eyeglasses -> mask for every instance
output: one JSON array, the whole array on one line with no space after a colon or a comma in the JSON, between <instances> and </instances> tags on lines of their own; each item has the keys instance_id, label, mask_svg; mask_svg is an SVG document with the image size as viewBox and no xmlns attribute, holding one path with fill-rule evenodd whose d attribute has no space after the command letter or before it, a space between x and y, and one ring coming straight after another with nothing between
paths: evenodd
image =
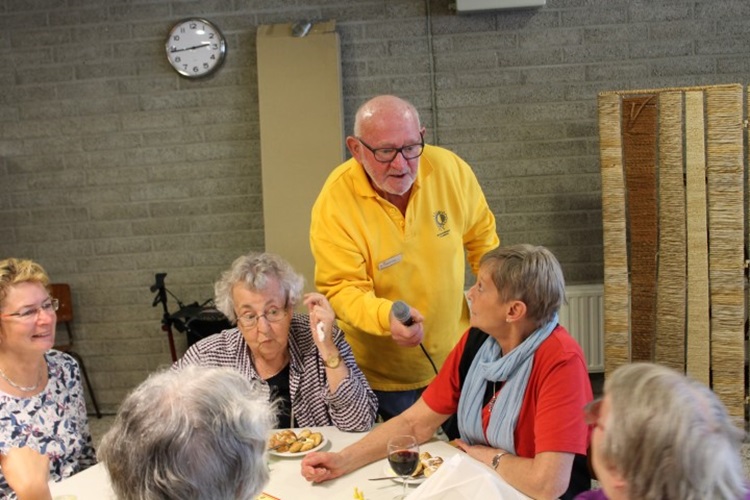
<instances>
[{"instance_id":1,"label":"eyeglasses","mask_svg":"<svg viewBox=\"0 0 750 500\"><path fill-rule=\"evenodd\" d=\"M59 303L58 299L50 299L42 303L39 307L27 308L15 313L5 314L0 314L0 317L15 317L23 321L34 321L38 320L40 312L43 312L49 315L55 314L59 307Z\"/></svg>"},{"instance_id":2,"label":"eyeglasses","mask_svg":"<svg viewBox=\"0 0 750 500\"><path fill-rule=\"evenodd\" d=\"M253 328L257 326L260 318L264 317L268 322L273 323L280 321L288 314L285 308L271 307L262 314L258 315L254 313L248 313L237 318L238 322L245 328Z\"/></svg>"},{"instance_id":3,"label":"eyeglasses","mask_svg":"<svg viewBox=\"0 0 750 500\"><path fill-rule=\"evenodd\" d=\"M418 157L423 153L424 147L424 137L420 132L421 142L417 144L407 145L400 148L373 148L361 139L362 138L356 137L366 148L372 152L376 160L382 163L389 163L393 161L400 152L406 160L414 159Z\"/></svg>"},{"instance_id":4,"label":"eyeglasses","mask_svg":"<svg viewBox=\"0 0 750 500\"><path fill-rule=\"evenodd\" d=\"M597 398L585 405L583 410L586 423L590 426L598 427L602 430L605 430L605 427L599 423L600 413L602 402L602 398Z\"/></svg>"}]
</instances>

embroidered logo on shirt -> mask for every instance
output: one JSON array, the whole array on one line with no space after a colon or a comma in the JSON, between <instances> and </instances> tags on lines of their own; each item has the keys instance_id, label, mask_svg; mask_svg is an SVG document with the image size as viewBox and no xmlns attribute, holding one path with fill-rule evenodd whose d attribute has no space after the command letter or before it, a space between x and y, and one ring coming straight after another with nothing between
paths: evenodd
<instances>
[{"instance_id":1,"label":"embroidered logo on shirt","mask_svg":"<svg viewBox=\"0 0 750 500\"><path fill-rule=\"evenodd\" d=\"M433 218L438 230L437 236L442 237L446 236L450 233L450 229L446 229L448 217L445 211L439 210L433 214Z\"/></svg>"}]
</instances>

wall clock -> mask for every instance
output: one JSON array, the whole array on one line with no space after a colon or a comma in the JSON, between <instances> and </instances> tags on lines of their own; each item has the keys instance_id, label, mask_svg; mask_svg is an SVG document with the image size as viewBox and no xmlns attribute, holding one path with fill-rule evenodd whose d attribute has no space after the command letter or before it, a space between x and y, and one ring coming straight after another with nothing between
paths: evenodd
<instances>
[{"instance_id":1,"label":"wall clock","mask_svg":"<svg viewBox=\"0 0 750 500\"><path fill-rule=\"evenodd\" d=\"M188 18L177 22L171 29L166 41L166 50L167 58L172 67L181 75L188 78L197 78L204 77L216 71L222 64L225 58L227 46L225 38L219 29L212 22L199 18Z\"/></svg>"}]
</instances>

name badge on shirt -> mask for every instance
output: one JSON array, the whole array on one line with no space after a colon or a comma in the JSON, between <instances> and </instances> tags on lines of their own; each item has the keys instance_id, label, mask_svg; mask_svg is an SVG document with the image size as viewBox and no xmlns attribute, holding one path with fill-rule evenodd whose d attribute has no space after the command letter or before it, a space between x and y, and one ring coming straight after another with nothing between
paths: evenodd
<instances>
[{"instance_id":1,"label":"name badge on shirt","mask_svg":"<svg viewBox=\"0 0 750 500\"><path fill-rule=\"evenodd\" d=\"M403 256L402 254L398 254L396 255L391 257L383 261L378 264L378 269L381 271L398 263L402 260Z\"/></svg>"}]
</instances>

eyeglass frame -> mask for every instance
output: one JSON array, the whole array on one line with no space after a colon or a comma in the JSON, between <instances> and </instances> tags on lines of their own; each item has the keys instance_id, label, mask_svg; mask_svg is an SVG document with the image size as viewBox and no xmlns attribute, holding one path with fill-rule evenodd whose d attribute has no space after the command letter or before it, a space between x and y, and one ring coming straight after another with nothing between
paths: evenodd
<instances>
[{"instance_id":1,"label":"eyeglass frame","mask_svg":"<svg viewBox=\"0 0 750 500\"><path fill-rule=\"evenodd\" d=\"M596 398L585 405L583 409L584 417L586 424L592 427L597 427L604 431L606 430L605 426L600 423L600 414L601 408L604 398L600 397Z\"/></svg>"},{"instance_id":2,"label":"eyeglass frame","mask_svg":"<svg viewBox=\"0 0 750 500\"><path fill-rule=\"evenodd\" d=\"M247 314L241 315L237 315L237 323L242 325L245 328L257 328L259 321L261 317L265 318L267 322L271 323L275 323L279 322L283 319L288 315L288 304L283 307L279 308L277 306L273 306L263 312L263 314L257 314L254 316L255 322L253 325L249 326L244 323L247 319ZM282 313L278 318L274 319L270 319L267 315L269 310L274 308L278 308Z\"/></svg>"},{"instance_id":3,"label":"eyeglass frame","mask_svg":"<svg viewBox=\"0 0 750 500\"><path fill-rule=\"evenodd\" d=\"M421 140L420 143L406 145L399 148L374 148L369 145L359 137L355 136L356 139L372 153L376 161L387 164L393 162L400 153L405 160L412 160L418 158L423 154L425 144L423 132L420 132L420 136ZM408 157L404 154L404 148L410 148L416 146L420 146L420 150L419 155ZM393 150L394 152L392 157L387 160L382 160L378 158L378 152L381 152L385 150Z\"/></svg>"},{"instance_id":4,"label":"eyeglass frame","mask_svg":"<svg viewBox=\"0 0 750 500\"><path fill-rule=\"evenodd\" d=\"M43 303L36 307L31 308L26 311L6 314L0 314L0 317L12 317L17 318L22 321L27 321L31 322L33 317L33 321L38 321L40 313L44 312L48 314L55 314L59 308L59 299L49 297L49 303L45 300Z\"/></svg>"}]
</instances>

